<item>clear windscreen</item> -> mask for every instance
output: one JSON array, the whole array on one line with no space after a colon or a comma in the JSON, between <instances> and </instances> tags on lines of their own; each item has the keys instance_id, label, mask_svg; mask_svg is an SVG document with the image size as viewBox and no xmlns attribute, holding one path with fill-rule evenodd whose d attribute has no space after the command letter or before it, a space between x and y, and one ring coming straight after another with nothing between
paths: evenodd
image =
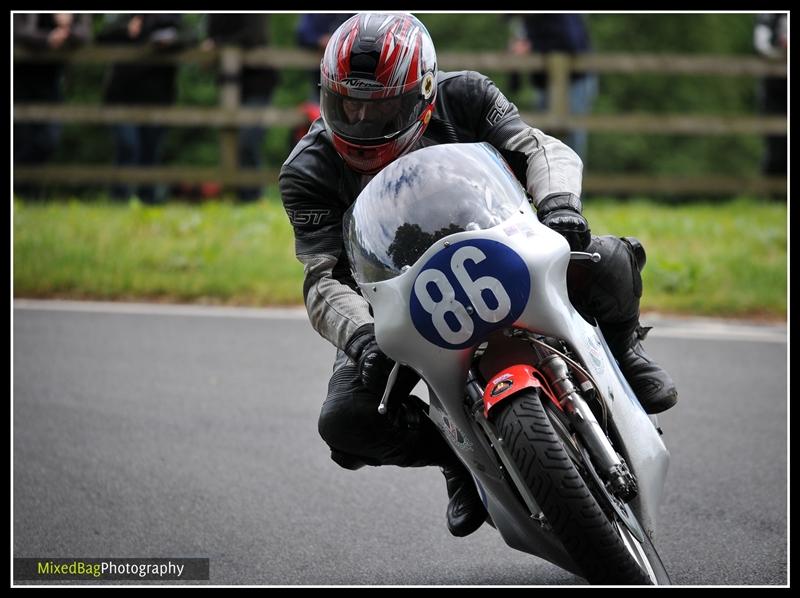
<instances>
[{"instance_id":1,"label":"clear windscreen","mask_svg":"<svg viewBox=\"0 0 800 598\"><path fill-rule=\"evenodd\" d=\"M355 278L359 283L378 282L400 275L406 266L411 266L437 240L458 232L489 229L502 223L523 209L530 209L525 191L499 152L487 143L437 145L416 150L392 162L371 180L345 215L344 232L346 247Z\"/></svg>"}]
</instances>

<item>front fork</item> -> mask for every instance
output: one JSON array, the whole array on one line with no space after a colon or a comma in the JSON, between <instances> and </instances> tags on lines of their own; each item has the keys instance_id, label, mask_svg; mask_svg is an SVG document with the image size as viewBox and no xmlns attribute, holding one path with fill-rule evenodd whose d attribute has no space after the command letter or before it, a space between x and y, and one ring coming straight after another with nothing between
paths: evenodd
<instances>
[{"instance_id":1,"label":"front fork","mask_svg":"<svg viewBox=\"0 0 800 598\"><path fill-rule=\"evenodd\" d=\"M470 408L472 415L496 447L501 460L529 508L538 508L533 500L531 505L524 492L525 486L513 462L506 454L488 415L490 409L525 388L533 386L541 388L544 394L549 397L566 416L572 425L580 440L588 450L603 480L607 482L612 493L624 502L631 500L637 493L636 481L624 460L616 452L607 436L597 421L593 412L573 384L565 361L557 354L553 353L542 360L537 369L527 365L519 365L508 368L492 378L486 388L482 388L474 370L469 371L467 387ZM540 377L545 380L549 389L540 381ZM535 516L540 511L532 510Z\"/></svg>"},{"instance_id":2,"label":"front fork","mask_svg":"<svg viewBox=\"0 0 800 598\"><path fill-rule=\"evenodd\" d=\"M631 500L637 493L636 482L627 465L612 446L608 437L600 426L585 400L576 390L570 378L567 365L559 355L551 354L539 363L539 367L555 392L557 401L568 417L579 437L587 448L599 471L602 478L608 482L612 493L625 502Z\"/></svg>"},{"instance_id":3,"label":"front fork","mask_svg":"<svg viewBox=\"0 0 800 598\"><path fill-rule=\"evenodd\" d=\"M548 529L550 528L545 516L525 482L522 474L504 446L503 439L499 436L493 423L485 416L484 389L479 383L474 371L470 369L468 375L468 379L466 387L467 393L467 406L470 414L482 429L495 453L500 459L502 466L520 495L528 510L532 519L539 523L541 527Z\"/></svg>"},{"instance_id":4,"label":"front fork","mask_svg":"<svg viewBox=\"0 0 800 598\"><path fill-rule=\"evenodd\" d=\"M525 388L538 387L550 398L567 417L592 458L602 479L609 484L611 493L624 502L631 500L637 493L636 481L624 460L617 453L589 407L572 382L566 362L556 353L552 353L540 361L537 369L527 365L519 365L508 368L492 378L486 388L482 387L474 369L469 370L467 384L467 405L471 415L483 430L534 519L545 525L544 517L535 499L527 488L521 473L510 456L488 415L490 409ZM386 413L389 396L398 374L399 364L394 365L378 410L382 414ZM540 380L540 375L547 383L549 390Z\"/></svg>"}]
</instances>

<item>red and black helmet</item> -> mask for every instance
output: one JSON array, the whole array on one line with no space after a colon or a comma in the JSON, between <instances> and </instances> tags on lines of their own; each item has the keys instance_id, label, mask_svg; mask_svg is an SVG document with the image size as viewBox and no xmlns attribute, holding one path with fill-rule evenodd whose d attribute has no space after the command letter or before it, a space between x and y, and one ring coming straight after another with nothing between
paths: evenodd
<instances>
[{"instance_id":1,"label":"red and black helmet","mask_svg":"<svg viewBox=\"0 0 800 598\"><path fill-rule=\"evenodd\" d=\"M435 48L426 27L413 15L396 13L363 13L351 17L335 31L327 45L321 64L321 114L336 149L351 169L364 174L373 174L404 153L421 137L431 117L437 88L437 70Z\"/></svg>"}]
</instances>

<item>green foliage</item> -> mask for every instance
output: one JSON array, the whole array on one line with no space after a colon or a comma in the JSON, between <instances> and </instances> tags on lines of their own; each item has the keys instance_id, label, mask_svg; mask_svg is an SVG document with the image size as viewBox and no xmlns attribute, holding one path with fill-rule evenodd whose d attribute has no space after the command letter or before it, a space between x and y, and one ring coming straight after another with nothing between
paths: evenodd
<instances>
[{"instance_id":1,"label":"green foliage","mask_svg":"<svg viewBox=\"0 0 800 598\"><path fill-rule=\"evenodd\" d=\"M764 140L758 135L695 136L594 133L590 137L585 173L614 172L653 174L728 174L758 176ZM744 13L658 13L590 13L586 16L595 51L606 53L644 52L651 53L753 55L752 32L755 15ZM751 77L699 77L652 74L631 75L602 74L594 112L599 114L654 113L736 115L756 115L758 81ZM507 15L500 13L421 13L417 15L429 30L439 51L501 51L506 48L509 34ZM72 125L64 127L64 137L55 161L62 163L110 163L114 152L108 126ZM166 164L212 165L218 161L218 131L173 127L167 137L164 160ZM219 100L215 70L186 65L179 71L179 105L212 107ZM67 103L100 103L107 68L99 65L76 65L69 67L65 81ZM281 81L271 101L277 107L297 106L309 97L311 89L310 73L296 69L281 69ZM262 152L267 165L278 166L290 150L289 127L274 127L267 132ZM293 47L298 13L274 13L270 19L270 42L277 47ZM511 94L507 74L486 72L524 112L532 109L535 94L524 76L520 90ZM205 14L185 14L184 26L202 40ZM96 15L94 28L99 29L103 15Z\"/></svg>"},{"instance_id":2,"label":"green foliage","mask_svg":"<svg viewBox=\"0 0 800 598\"><path fill-rule=\"evenodd\" d=\"M456 14L452 13L440 14L421 13L416 15L429 31L438 51L497 51L506 48L508 37L508 24L503 14Z\"/></svg>"},{"instance_id":3,"label":"green foliage","mask_svg":"<svg viewBox=\"0 0 800 598\"><path fill-rule=\"evenodd\" d=\"M587 172L637 172L645 174L681 174L685 175L714 174L758 175L763 143L760 137L751 135L719 136L627 135L596 133L590 135ZM633 52L679 54L752 54L752 34L754 14L591 14L587 19L596 52ZM650 74L632 75L605 74L601 78L595 113L615 114L637 112L687 114L747 115L756 113L756 80L750 77L700 77Z\"/></svg>"}]
</instances>

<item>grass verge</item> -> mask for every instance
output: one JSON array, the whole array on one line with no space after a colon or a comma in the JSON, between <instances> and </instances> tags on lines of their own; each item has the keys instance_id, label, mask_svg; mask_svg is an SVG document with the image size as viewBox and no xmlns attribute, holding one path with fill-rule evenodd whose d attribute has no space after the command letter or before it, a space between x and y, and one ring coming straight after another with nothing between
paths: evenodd
<instances>
[{"instance_id":1,"label":"grass verge","mask_svg":"<svg viewBox=\"0 0 800 598\"><path fill-rule=\"evenodd\" d=\"M57 201L41 203L13 202L14 293L15 297L196 302L258 306L302 303L302 267L295 257L293 236L281 203L273 199L246 205L210 201L199 205L171 204L162 207L102 202ZM731 201L672 205L639 200L621 202L608 199L589 199L584 210L595 235L637 236L647 249L648 261L643 273L644 289L642 310L707 316L785 318L787 305L787 209L785 203L766 203L744 198Z\"/></svg>"}]
</instances>

